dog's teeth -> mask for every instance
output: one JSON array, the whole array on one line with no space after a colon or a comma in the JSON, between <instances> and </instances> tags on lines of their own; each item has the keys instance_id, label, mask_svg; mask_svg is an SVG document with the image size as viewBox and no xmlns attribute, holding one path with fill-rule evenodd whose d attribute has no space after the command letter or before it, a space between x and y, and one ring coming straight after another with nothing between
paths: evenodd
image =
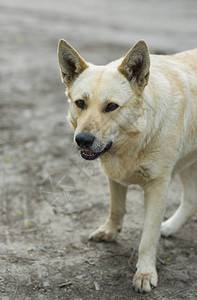
<instances>
[{"instance_id":1,"label":"dog's teeth","mask_svg":"<svg viewBox=\"0 0 197 300\"><path fill-rule=\"evenodd\" d=\"M96 154L93 152L87 151L83 151L84 154L90 156L92 156Z\"/></svg>"}]
</instances>

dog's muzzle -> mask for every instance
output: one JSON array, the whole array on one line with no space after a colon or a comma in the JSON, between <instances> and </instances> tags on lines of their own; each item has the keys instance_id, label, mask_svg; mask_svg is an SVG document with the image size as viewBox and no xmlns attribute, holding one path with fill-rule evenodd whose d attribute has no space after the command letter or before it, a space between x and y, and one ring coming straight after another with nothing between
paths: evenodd
<instances>
[{"instance_id":1,"label":"dog's muzzle","mask_svg":"<svg viewBox=\"0 0 197 300\"><path fill-rule=\"evenodd\" d=\"M98 158L102 156L105 152L109 151L112 146L112 141L109 141L105 147L102 151L92 151L94 140L95 142L95 136L90 133L85 133L81 132L76 135L75 140L77 144L81 150L81 157L87 160L93 160Z\"/></svg>"}]
</instances>

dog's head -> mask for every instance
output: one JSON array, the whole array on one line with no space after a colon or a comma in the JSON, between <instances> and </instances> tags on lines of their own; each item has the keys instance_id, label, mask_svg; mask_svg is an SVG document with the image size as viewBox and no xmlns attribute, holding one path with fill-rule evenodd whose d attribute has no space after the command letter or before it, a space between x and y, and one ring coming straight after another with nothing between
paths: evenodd
<instances>
[{"instance_id":1,"label":"dog's head","mask_svg":"<svg viewBox=\"0 0 197 300\"><path fill-rule=\"evenodd\" d=\"M148 82L150 62L148 49L144 41L139 41L127 54L123 59L111 63L105 66L96 66L88 63L79 55L77 51L73 48L64 40L60 40L58 48L58 55L62 78L67 88L67 94L70 101L69 120L75 132L74 137L75 141L80 149L82 157L88 160L92 160L102 156L106 151L120 151L122 146L127 144L128 140L140 133L146 126L146 115L142 96L144 89Z\"/></svg>"}]
</instances>

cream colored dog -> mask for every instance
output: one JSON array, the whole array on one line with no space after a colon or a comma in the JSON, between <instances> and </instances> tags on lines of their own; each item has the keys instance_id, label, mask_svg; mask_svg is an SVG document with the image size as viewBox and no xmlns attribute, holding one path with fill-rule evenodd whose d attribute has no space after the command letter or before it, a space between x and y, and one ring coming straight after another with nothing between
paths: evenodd
<instances>
[{"instance_id":1,"label":"cream colored dog","mask_svg":"<svg viewBox=\"0 0 197 300\"><path fill-rule=\"evenodd\" d=\"M195 214L197 210L197 49L169 56L155 55L150 55L147 46L144 41L139 41L127 54L124 58L113 62L105 66L97 66L87 63L65 40L60 40L58 50L59 62L63 81L66 85L70 105L69 120L75 132L74 139L79 148L84 159L89 160L100 158L102 167L109 180L111 199L110 214L107 221L89 237L94 241L111 241L115 240L122 227L122 223L125 212L125 202L128 184L139 184L144 191L145 211L144 227L139 248L139 256L136 273L133 280L133 284L136 291L147 292L157 285L158 278L155 265L157 243L161 232L165 237L175 233L188 218ZM168 220L162 223L166 204L166 197L171 179L177 172L180 176L184 192L180 206L174 215Z\"/></svg>"}]
</instances>

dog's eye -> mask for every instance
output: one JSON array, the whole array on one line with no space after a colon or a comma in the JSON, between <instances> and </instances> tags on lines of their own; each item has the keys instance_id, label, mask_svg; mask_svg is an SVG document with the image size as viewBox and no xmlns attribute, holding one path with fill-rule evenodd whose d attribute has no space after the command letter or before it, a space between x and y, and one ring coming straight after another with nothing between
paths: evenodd
<instances>
[{"instance_id":1,"label":"dog's eye","mask_svg":"<svg viewBox=\"0 0 197 300\"><path fill-rule=\"evenodd\" d=\"M105 112L108 112L113 111L119 107L119 105L118 104L111 102L113 103L109 103L105 108Z\"/></svg>"},{"instance_id":2,"label":"dog's eye","mask_svg":"<svg viewBox=\"0 0 197 300\"><path fill-rule=\"evenodd\" d=\"M82 109L85 109L85 101L83 100L76 100L75 102L76 106Z\"/></svg>"}]
</instances>

